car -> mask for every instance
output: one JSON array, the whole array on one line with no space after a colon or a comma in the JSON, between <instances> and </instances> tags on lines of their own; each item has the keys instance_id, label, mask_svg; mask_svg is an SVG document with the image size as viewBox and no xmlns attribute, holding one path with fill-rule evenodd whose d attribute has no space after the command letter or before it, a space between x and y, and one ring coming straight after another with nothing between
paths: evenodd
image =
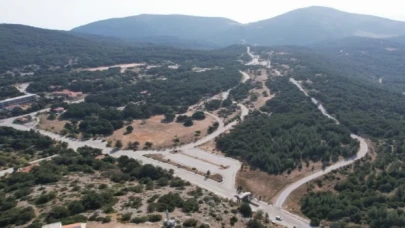
<instances>
[{"instance_id":1,"label":"car","mask_svg":"<svg viewBox=\"0 0 405 228\"><path fill-rule=\"evenodd\" d=\"M280 221L284 220L279 216L274 217L276 218L276 220Z\"/></svg>"}]
</instances>

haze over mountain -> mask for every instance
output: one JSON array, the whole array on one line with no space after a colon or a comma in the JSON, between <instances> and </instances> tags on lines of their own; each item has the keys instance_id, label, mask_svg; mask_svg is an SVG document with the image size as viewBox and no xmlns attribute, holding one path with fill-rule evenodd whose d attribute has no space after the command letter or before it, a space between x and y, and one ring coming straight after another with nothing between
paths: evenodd
<instances>
[{"instance_id":1,"label":"haze over mountain","mask_svg":"<svg viewBox=\"0 0 405 228\"><path fill-rule=\"evenodd\" d=\"M182 39L203 41L219 45L229 45L239 43L266 45L296 44L300 45L314 43L330 39L337 39L349 36L360 36L378 38L384 38L405 35L405 22L396 21L373 16L348 13L330 8L324 7L310 7L294 10L273 18L248 24L243 24L224 18L200 17L177 15L142 15L123 18L117 18L100 21L95 22L75 28L71 31L124 38L134 38L140 40L158 36L163 37L167 36Z\"/></svg>"},{"instance_id":2,"label":"haze over mountain","mask_svg":"<svg viewBox=\"0 0 405 228\"><path fill-rule=\"evenodd\" d=\"M242 24L225 18L202 17L179 15L149 15L145 14L143 15L121 18L117 18L99 21L75 28L71 31L77 32L94 34L114 37L129 38L133 38L140 41L155 41L158 39L153 37L160 37L160 41L172 40L176 39L181 40L202 40L209 41L212 34L216 34L234 27L238 27ZM164 37L168 38L163 40Z\"/></svg>"}]
</instances>

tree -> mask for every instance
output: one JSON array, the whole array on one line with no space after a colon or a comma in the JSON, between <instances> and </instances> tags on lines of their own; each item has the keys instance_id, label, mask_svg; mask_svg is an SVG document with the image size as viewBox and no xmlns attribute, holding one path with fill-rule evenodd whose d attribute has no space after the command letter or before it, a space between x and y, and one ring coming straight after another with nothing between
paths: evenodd
<instances>
[{"instance_id":1,"label":"tree","mask_svg":"<svg viewBox=\"0 0 405 228\"><path fill-rule=\"evenodd\" d=\"M165 118L165 121L168 122L172 122L174 119L175 118L175 114L171 112L167 113L164 114Z\"/></svg>"},{"instance_id":2,"label":"tree","mask_svg":"<svg viewBox=\"0 0 405 228\"><path fill-rule=\"evenodd\" d=\"M320 225L320 220L317 218L312 218L310 222L310 225L316 227Z\"/></svg>"},{"instance_id":3,"label":"tree","mask_svg":"<svg viewBox=\"0 0 405 228\"><path fill-rule=\"evenodd\" d=\"M131 143L133 142L128 142L127 148L135 151L139 149L138 148L140 144L139 142L135 141L136 142Z\"/></svg>"},{"instance_id":4,"label":"tree","mask_svg":"<svg viewBox=\"0 0 405 228\"><path fill-rule=\"evenodd\" d=\"M84 211L84 207L80 201L72 201L68 206L69 211L71 215L75 215L80 213Z\"/></svg>"},{"instance_id":5,"label":"tree","mask_svg":"<svg viewBox=\"0 0 405 228\"><path fill-rule=\"evenodd\" d=\"M205 119L205 115L204 112L200 111L193 113L192 118L192 119L197 120L203 120Z\"/></svg>"},{"instance_id":6,"label":"tree","mask_svg":"<svg viewBox=\"0 0 405 228\"><path fill-rule=\"evenodd\" d=\"M130 125L126 127L126 134L128 134L132 133L132 132L134 128Z\"/></svg>"},{"instance_id":7,"label":"tree","mask_svg":"<svg viewBox=\"0 0 405 228\"><path fill-rule=\"evenodd\" d=\"M244 202L243 202L239 208L239 212L243 215L241 216L248 218L252 216L252 209L248 203Z\"/></svg>"},{"instance_id":8,"label":"tree","mask_svg":"<svg viewBox=\"0 0 405 228\"><path fill-rule=\"evenodd\" d=\"M196 227L196 224L197 226L198 221L194 219L188 219L184 221L183 224L184 227Z\"/></svg>"},{"instance_id":9,"label":"tree","mask_svg":"<svg viewBox=\"0 0 405 228\"><path fill-rule=\"evenodd\" d=\"M206 175L206 177L209 177L211 173L210 170L207 170Z\"/></svg>"},{"instance_id":10,"label":"tree","mask_svg":"<svg viewBox=\"0 0 405 228\"><path fill-rule=\"evenodd\" d=\"M191 118L188 118L184 123L183 125L186 127L189 127L193 125L193 122Z\"/></svg>"},{"instance_id":11,"label":"tree","mask_svg":"<svg viewBox=\"0 0 405 228\"><path fill-rule=\"evenodd\" d=\"M265 228L265 227L259 220L255 219L251 219L247 224L247 228Z\"/></svg>"},{"instance_id":12,"label":"tree","mask_svg":"<svg viewBox=\"0 0 405 228\"><path fill-rule=\"evenodd\" d=\"M52 219L56 219L55 220L67 217L69 216L69 211L66 207L60 206L56 206L52 208L52 209L49 213L47 217L47 221L52 221Z\"/></svg>"},{"instance_id":13,"label":"tree","mask_svg":"<svg viewBox=\"0 0 405 228\"><path fill-rule=\"evenodd\" d=\"M236 216L234 216L230 218L230 225L233 226L238 220Z\"/></svg>"},{"instance_id":14,"label":"tree","mask_svg":"<svg viewBox=\"0 0 405 228\"><path fill-rule=\"evenodd\" d=\"M153 144L152 142L145 142L145 148L148 149L152 148Z\"/></svg>"},{"instance_id":15,"label":"tree","mask_svg":"<svg viewBox=\"0 0 405 228\"><path fill-rule=\"evenodd\" d=\"M258 220L262 220L263 218L264 213L263 212L262 210L258 210L255 214L254 218Z\"/></svg>"},{"instance_id":16,"label":"tree","mask_svg":"<svg viewBox=\"0 0 405 228\"><path fill-rule=\"evenodd\" d=\"M117 140L115 144L115 148L119 149L122 148L123 145L121 140Z\"/></svg>"},{"instance_id":17,"label":"tree","mask_svg":"<svg viewBox=\"0 0 405 228\"><path fill-rule=\"evenodd\" d=\"M192 198L187 200L184 203L182 211L186 213L193 212L197 212L199 208L199 205L197 201L195 200L197 199Z\"/></svg>"},{"instance_id":18,"label":"tree","mask_svg":"<svg viewBox=\"0 0 405 228\"><path fill-rule=\"evenodd\" d=\"M186 121L189 117L186 115L179 115L178 117L177 115L176 122L177 122L181 123Z\"/></svg>"}]
</instances>

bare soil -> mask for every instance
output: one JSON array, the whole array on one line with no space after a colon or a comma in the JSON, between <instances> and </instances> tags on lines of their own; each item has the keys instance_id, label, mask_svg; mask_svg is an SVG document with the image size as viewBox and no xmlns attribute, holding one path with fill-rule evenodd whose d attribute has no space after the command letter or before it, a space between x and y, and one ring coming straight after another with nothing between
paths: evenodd
<instances>
[{"instance_id":1,"label":"bare soil","mask_svg":"<svg viewBox=\"0 0 405 228\"><path fill-rule=\"evenodd\" d=\"M164 157L163 155L159 154L147 154L149 155L144 155L144 156L161 162L170 164L189 171L202 176L206 177L206 173L189 166L183 165L175 162L171 160ZM223 179L222 175L218 174L213 174L208 177L208 178L218 182L222 182L223 180Z\"/></svg>"},{"instance_id":2,"label":"bare soil","mask_svg":"<svg viewBox=\"0 0 405 228\"><path fill-rule=\"evenodd\" d=\"M275 95L270 93L272 92L269 89L266 85L266 80L267 82L269 75L268 77L267 70L265 69L260 69L262 70L255 72L257 73L252 73L249 75L254 75L253 78L254 82L258 82L262 84L262 88L258 89L256 88L251 90L250 93L253 94L257 94L258 98L256 101L250 102L252 103L251 107L254 109L259 109L265 105L268 100L272 99ZM263 94L263 92L266 92L268 96L266 98Z\"/></svg>"},{"instance_id":3,"label":"bare soil","mask_svg":"<svg viewBox=\"0 0 405 228\"><path fill-rule=\"evenodd\" d=\"M120 64L108 66L104 66L91 68L84 68L76 70L78 71L104 71L109 69L110 68L119 67L121 68L121 72L123 72L128 68L138 67L141 66L146 65L143 63L131 63L127 64Z\"/></svg>"},{"instance_id":4,"label":"bare soil","mask_svg":"<svg viewBox=\"0 0 405 228\"><path fill-rule=\"evenodd\" d=\"M69 121L61 120L49 120L47 119L49 115L47 114L41 114L37 117L39 118L39 123L37 126L37 128L59 134L64 128L64 125Z\"/></svg>"},{"instance_id":5,"label":"bare soil","mask_svg":"<svg viewBox=\"0 0 405 228\"><path fill-rule=\"evenodd\" d=\"M295 170L289 174L285 173L278 175L272 175L262 171L258 170L250 169L249 165L243 165L243 170L239 171L236 177L236 182L237 186L241 186L244 191L248 191L253 193L255 197L260 198L264 201L269 203L273 203L273 201L279 192L291 183L308 175L311 173L321 169L323 164L319 163L314 163L306 167L304 163L302 171ZM314 170L311 168L314 167Z\"/></svg>"},{"instance_id":6,"label":"bare soil","mask_svg":"<svg viewBox=\"0 0 405 228\"><path fill-rule=\"evenodd\" d=\"M178 123L174 121L170 123L163 123L164 115L158 115L144 121L142 120L136 120L130 125L134 128L133 132L129 134L125 134L126 130L126 126L123 128L115 131L113 135L106 139L114 142L115 141L120 139L125 147L130 142L139 142L141 149L146 142L154 143L152 147L154 149L168 148L173 147L175 139L179 139L182 144L186 144L199 139L207 135L208 127L212 125L215 121L213 118L207 115L204 120L194 120L192 126L188 127L183 126L183 123ZM200 135L196 137L196 131L200 131ZM189 116L193 113L187 113Z\"/></svg>"}]
</instances>

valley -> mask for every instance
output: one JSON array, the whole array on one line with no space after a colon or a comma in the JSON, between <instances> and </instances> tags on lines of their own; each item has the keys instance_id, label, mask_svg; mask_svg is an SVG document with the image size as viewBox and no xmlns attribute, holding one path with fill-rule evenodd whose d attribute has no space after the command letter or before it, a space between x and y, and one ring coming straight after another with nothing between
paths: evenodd
<instances>
[{"instance_id":1,"label":"valley","mask_svg":"<svg viewBox=\"0 0 405 228\"><path fill-rule=\"evenodd\" d=\"M325 7L314 6L294 10L269 19L243 24L226 18L179 15L175 14L159 15L145 14L92 22L66 31L52 30L14 24L0 24L0 118L0 227L21 228L50 228L45 224L60 225L87 223L87 227L221 227L254 228L277 227L337 227L405 227L405 113L404 22L345 12Z\"/></svg>"},{"instance_id":2,"label":"valley","mask_svg":"<svg viewBox=\"0 0 405 228\"><path fill-rule=\"evenodd\" d=\"M195 148L230 130L238 122L235 121L225 126L220 118L207 112L208 117L215 119L219 124L218 128L212 133L196 141L174 148L181 153L170 153L175 149L152 150L140 150L134 151L109 148L102 140L77 141L43 130L39 130L40 133L63 142L67 142L69 147L76 150L80 147L85 146L101 149L102 153L118 158L121 156L127 156L143 162L147 164L151 164L165 168L174 170L174 175L186 180L194 184L210 191L221 197L232 199L236 193L236 184L235 186L236 173L241 169L241 163L235 160L220 156ZM281 209L286 199L292 191L305 183L325 174L333 170L352 163L356 160L354 159L341 163L337 163L329 167L325 170L306 176L287 186L275 197L274 206L265 204L257 198L253 200L258 205L254 210L261 210L272 215L282 215L284 219L281 223L287 226L295 226L306 227L309 222L305 219L299 219L295 216L290 215ZM204 173L208 169L212 175L218 175L222 176L222 182L218 182L202 177L190 170L179 168L170 164L161 162L145 156L150 154L163 156L176 164L182 164ZM2 120L0 124L3 126L9 126L21 130L28 131L30 127L14 124L14 120L18 117ZM352 138L357 139L361 141L359 151L358 158L364 156L367 151L367 147L362 141L360 137L352 135ZM248 109L242 104L238 104L242 110L240 118L242 121L248 113ZM253 77L242 71L241 83L245 83ZM322 114L330 118L330 115L326 113L325 109L318 106ZM262 87L268 87L264 84L267 78L263 81L259 81ZM259 59L254 65L262 65ZM265 69L262 69L261 74L266 74ZM221 98L225 100L229 97L226 95ZM162 137L155 134L153 136L162 139ZM123 132L118 131L119 136L123 134ZM126 144L127 140L119 139L121 140ZM157 142L152 145L159 145ZM303 91L303 87L298 87ZM35 117L35 113L30 114ZM252 65L251 62L246 65ZM216 94L213 99L218 96ZM314 102L315 106L318 103ZM271 65L266 64L267 67ZM274 220L274 222L281 222Z\"/></svg>"}]
</instances>

